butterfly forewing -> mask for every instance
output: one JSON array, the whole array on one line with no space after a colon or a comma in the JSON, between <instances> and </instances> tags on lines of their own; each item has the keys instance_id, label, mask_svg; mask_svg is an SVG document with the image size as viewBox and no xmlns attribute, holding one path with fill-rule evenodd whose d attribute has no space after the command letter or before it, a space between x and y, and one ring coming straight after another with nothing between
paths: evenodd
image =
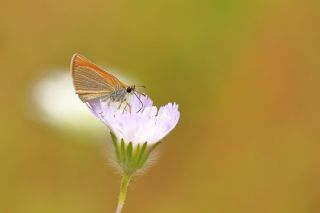
<instances>
[{"instance_id":1,"label":"butterfly forewing","mask_svg":"<svg viewBox=\"0 0 320 213\"><path fill-rule=\"evenodd\" d=\"M74 86L76 90L76 92L79 96L82 101L87 101L98 98L102 97L106 97L115 91L121 89L125 89L126 85L118 80L117 78L100 68L84 57L78 54L75 54L72 59L71 65L71 69L72 73Z\"/></svg>"}]
</instances>

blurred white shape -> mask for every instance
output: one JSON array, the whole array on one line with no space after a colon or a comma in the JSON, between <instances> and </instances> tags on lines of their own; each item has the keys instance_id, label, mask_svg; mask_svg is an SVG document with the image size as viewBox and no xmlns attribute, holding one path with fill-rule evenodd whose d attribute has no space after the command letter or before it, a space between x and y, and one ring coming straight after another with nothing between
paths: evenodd
<instances>
[{"instance_id":1,"label":"blurred white shape","mask_svg":"<svg viewBox=\"0 0 320 213\"><path fill-rule=\"evenodd\" d=\"M65 131L79 135L80 134L105 134L109 132L106 126L93 115L88 107L80 100L75 92L70 72L66 69L49 70L44 76L33 83L32 94L36 110L31 109L32 117L39 121L44 122ZM137 82L120 75L116 72L111 72L117 76L126 83L131 82Z\"/></svg>"},{"instance_id":2,"label":"blurred white shape","mask_svg":"<svg viewBox=\"0 0 320 213\"><path fill-rule=\"evenodd\" d=\"M33 112L34 117L39 120L60 128L64 130L73 131L76 133L86 133L90 132L95 134L98 132L106 133L108 131L104 125L93 116L85 104L79 99L74 90L70 72L68 71L52 71L34 83L32 95L37 108L41 112Z\"/></svg>"}]
</instances>

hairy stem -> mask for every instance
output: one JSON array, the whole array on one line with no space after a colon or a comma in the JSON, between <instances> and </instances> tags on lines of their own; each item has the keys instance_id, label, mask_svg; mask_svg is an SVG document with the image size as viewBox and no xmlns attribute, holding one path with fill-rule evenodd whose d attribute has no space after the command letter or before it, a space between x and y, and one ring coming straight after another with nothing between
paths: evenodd
<instances>
[{"instance_id":1,"label":"hairy stem","mask_svg":"<svg viewBox=\"0 0 320 213\"><path fill-rule=\"evenodd\" d=\"M116 211L116 213L121 213L126 197L128 187L131 177L130 175L124 174L122 177L121 181L119 197L118 198L118 203Z\"/></svg>"}]
</instances>

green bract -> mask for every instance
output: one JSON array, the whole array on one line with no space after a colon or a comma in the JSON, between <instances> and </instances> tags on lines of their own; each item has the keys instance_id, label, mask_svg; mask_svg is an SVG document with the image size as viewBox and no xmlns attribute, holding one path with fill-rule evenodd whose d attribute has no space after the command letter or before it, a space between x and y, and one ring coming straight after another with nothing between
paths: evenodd
<instances>
[{"instance_id":1,"label":"green bract","mask_svg":"<svg viewBox=\"0 0 320 213\"><path fill-rule=\"evenodd\" d=\"M126 175L130 176L140 170L145 166L148 159L151 153L154 149L159 143L153 144L149 147L147 142L141 143L142 144L133 145L132 142L126 142L122 139L118 140L114 133L110 132L115 152L116 160L117 163L120 167L122 172Z\"/></svg>"}]
</instances>

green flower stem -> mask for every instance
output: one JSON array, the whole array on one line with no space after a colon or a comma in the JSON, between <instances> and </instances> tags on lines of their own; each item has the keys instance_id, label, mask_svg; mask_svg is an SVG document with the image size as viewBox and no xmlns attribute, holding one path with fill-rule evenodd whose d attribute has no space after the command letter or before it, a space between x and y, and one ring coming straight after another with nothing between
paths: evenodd
<instances>
[{"instance_id":1,"label":"green flower stem","mask_svg":"<svg viewBox=\"0 0 320 213\"><path fill-rule=\"evenodd\" d=\"M121 213L126 197L128 187L131 177L131 175L124 174L121 181L119 197L118 198L118 203L116 211L116 213Z\"/></svg>"}]
</instances>

